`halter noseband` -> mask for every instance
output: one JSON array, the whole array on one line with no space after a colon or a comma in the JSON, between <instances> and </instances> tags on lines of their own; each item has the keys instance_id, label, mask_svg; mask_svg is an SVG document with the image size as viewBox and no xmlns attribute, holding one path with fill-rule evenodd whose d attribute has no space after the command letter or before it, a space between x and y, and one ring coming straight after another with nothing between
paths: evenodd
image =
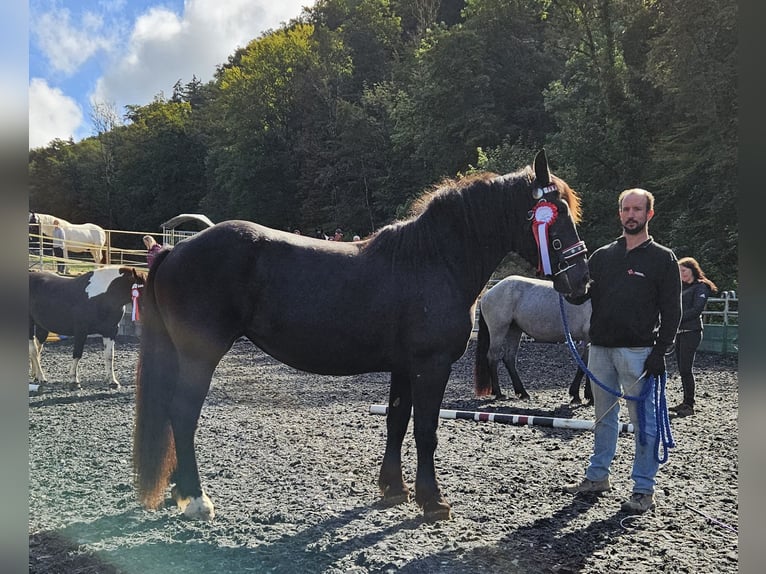
<instances>
[{"instance_id":1,"label":"halter noseband","mask_svg":"<svg viewBox=\"0 0 766 574\"><path fill-rule=\"evenodd\" d=\"M531 195L538 201L531 213L533 233L538 247L539 259L538 271L548 276L556 276L574 267L574 263L570 263L570 260L582 254L587 254L586 244L581 240L562 250L560 241L557 237L552 243L554 249L561 252L561 256L566 264L562 269L560 264L558 269L554 274L550 259L548 235L548 228L554 223L558 216L558 209L554 203L544 200L546 194L557 191L556 185L552 183L547 186L535 188Z\"/></svg>"}]
</instances>

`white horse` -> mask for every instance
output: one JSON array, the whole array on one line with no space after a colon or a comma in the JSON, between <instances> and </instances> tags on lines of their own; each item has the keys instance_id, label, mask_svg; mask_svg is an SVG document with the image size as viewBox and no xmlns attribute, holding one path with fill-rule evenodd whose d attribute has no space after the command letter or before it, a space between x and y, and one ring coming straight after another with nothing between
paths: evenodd
<instances>
[{"instance_id":1,"label":"white horse","mask_svg":"<svg viewBox=\"0 0 766 574\"><path fill-rule=\"evenodd\" d=\"M65 231L64 256L68 258L68 252L90 252L96 263L105 263L105 257L106 231L101 227L93 223L73 224L62 218L47 214L35 213L40 227L40 234L53 238L53 221L58 219L60 227Z\"/></svg>"}]
</instances>

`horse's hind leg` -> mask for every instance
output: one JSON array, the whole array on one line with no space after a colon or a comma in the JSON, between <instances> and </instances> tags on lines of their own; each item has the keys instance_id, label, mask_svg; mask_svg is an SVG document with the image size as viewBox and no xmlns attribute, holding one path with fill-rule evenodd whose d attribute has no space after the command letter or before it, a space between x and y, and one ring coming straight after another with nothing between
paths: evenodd
<instances>
[{"instance_id":1,"label":"horse's hind leg","mask_svg":"<svg viewBox=\"0 0 766 574\"><path fill-rule=\"evenodd\" d=\"M194 438L201 410L211 382L212 375L220 357L216 361L204 355L194 356L190 354L179 355L179 378L170 407L170 415L175 443L177 466L173 476L175 484L172 490L172 495L180 510L189 518L208 520L212 520L215 515L213 503L203 490L201 485L195 452Z\"/></svg>"},{"instance_id":2,"label":"horse's hind leg","mask_svg":"<svg viewBox=\"0 0 766 574\"><path fill-rule=\"evenodd\" d=\"M487 356L489 365L489 371L492 393L496 399L505 399L506 397L502 392L499 382L498 365L504 354L504 348L505 338L507 330L502 329L502 333L494 324L491 329L488 323L489 333L489 348L487 352Z\"/></svg>"},{"instance_id":3,"label":"horse's hind leg","mask_svg":"<svg viewBox=\"0 0 766 574\"><path fill-rule=\"evenodd\" d=\"M401 460L401 448L407 429L411 415L412 403L412 394L410 381L408 375L392 372L389 397L388 412L386 420L387 429L386 448L378 480L378 484L385 501L390 504L395 504L408 501L410 497L410 491L403 479Z\"/></svg>"},{"instance_id":4,"label":"horse's hind leg","mask_svg":"<svg viewBox=\"0 0 766 574\"><path fill-rule=\"evenodd\" d=\"M520 399L529 399L530 397L523 384L518 373L516 363L521 341L522 333L521 329L514 324L509 329L509 333L506 342L506 349L503 358L503 362L510 376L516 397Z\"/></svg>"}]
</instances>

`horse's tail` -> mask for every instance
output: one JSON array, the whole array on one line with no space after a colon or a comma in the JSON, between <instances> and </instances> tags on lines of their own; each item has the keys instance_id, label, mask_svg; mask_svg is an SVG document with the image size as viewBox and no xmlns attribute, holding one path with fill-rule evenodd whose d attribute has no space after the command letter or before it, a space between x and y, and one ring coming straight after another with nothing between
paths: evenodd
<instances>
[{"instance_id":1,"label":"horse's tail","mask_svg":"<svg viewBox=\"0 0 766 574\"><path fill-rule=\"evenodd\" d=\"M479 326L477 340L477 346L475 354L474 382L475 392L476 396L486 396L491 394L490 368L488 354L490 343L490 337L488 328L480 307L479 310Z\"/></svg>"},{"instance_id":2,"label":"horse's tail","mask_svg":"<svg viewBox=\"0 0 766 574\"><path fill-rule=\"evenodd\" d=\"M170 482L170 476L176 466L176 455L174 438L169 415L169 405L175 389L178 376L178 362L176 349L158 309L155 293L157 271L169 251L158 254L142 292L141 321L142 325L136 384L136 409L133 442L133 460L134 482L140 502L147 508L156 509L163 501L163 494Z\"/></svg>"}]
</instances>

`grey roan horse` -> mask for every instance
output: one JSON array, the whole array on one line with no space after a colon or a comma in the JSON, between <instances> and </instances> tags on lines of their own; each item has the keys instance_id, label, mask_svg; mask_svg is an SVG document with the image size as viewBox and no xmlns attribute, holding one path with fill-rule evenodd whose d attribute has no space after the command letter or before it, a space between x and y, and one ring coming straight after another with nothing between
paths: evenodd
<instances>
[{"instance_id":1,"label":"grey roan horse","mask_svg":"<svg viewBox=\"0 0 766 574\"><path fill-rule=\"evenodd\" d=\"M369 372L391 372L386 447L377 483L387 503L409 501L410 490L402 476L401 448L413 410L417 465L415 499L427 520L449 519L452 509L440 490L434 467L439 411L453 363L465 352L472 330L476 298L496 267L511 249L554 278L554 288L564 293L585 294L589 278L585 247L574 228L580 213L579 198L564 181L550 174L544 151L538 152L533 166L504 176L485 174L443 184L418 202L412 218L383 227L367 240L357 242L325 241L239 220L221 222L157 255L144 288L133 453L135 481L140 501L150 509L163 503L165 490L173 481L172 496L187 518L212 519L215 507L202 488L193 442L198 421L217 364L242 335L276 359L302 371L328 375L351 375Z\"/></svg>"},{"instance_id":2,"label":"grey roan horse","mask_svg":"<svg viewBox=\"0 0 766 574\"><path fill-rule=\"evenodd\" d=\"M519 398L528 399L529 395L523 385L516 367L516 362L522 335L527 334L537 342L550 343L560 343L566 341L558 294L550 281L512 275L503 279L486 292L479 303L479 328L475 361L475 391L478 396L483 396L491 393L497 398L504 398L498 381L498 363L502 360L511 378L515 394ZM575 341L581 341L583 345L582 359L587 363L591 309L590 300L581 305L564 304L570 334ZM579 366L569 389L573 404L580 404L579 385L585 375ZM590 384L586 378L585 397L588 402L592 401Z\"/></svg>"}]
</instances>

